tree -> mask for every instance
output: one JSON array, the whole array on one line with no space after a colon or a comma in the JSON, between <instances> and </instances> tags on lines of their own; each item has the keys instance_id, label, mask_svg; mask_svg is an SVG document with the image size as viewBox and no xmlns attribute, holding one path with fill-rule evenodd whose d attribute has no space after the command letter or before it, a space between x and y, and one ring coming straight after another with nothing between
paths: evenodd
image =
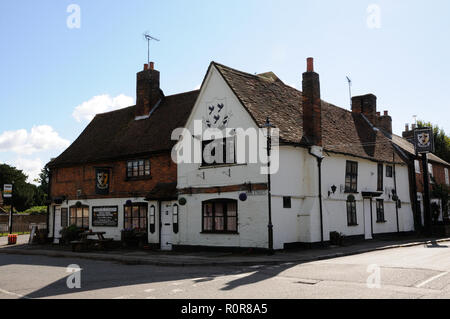
<instances>
[{"instance_id":1,"label":"tree","mask_svg":"<svg viewBox=\"0 0 450 319\"><path fill-rule=\"evenodd\" d=\"M433 131L435 146L435 150L434 154L436 155L445 161L450 163L450 137L446 135L445 131L437 126L438 125L433 125L432 123L423 121L418 121L417 125L419 129L420 128L428 127L432 127Z\"/></svg>"},{"instance_id":2,"label":"tree","mask_svg":"<svg viewBox=\"0 0 450 319\"><path fill-rule=\"evenodd\" d=\"M29 208L34 205L35 186L26 182L28 177L22 171L15 168L6 164L0 164L0 185L2 188L4 184L13 184L13 193L12 204L15 209L21 211L25 210ZM11 204L11 201L7 200L5 204Z\"/></svg>"},{"instance_id":3,"label":"tree","mask_svg":"<svg viewBox=\"0 0 450 319\"><path fill-rule=\"evenodd\" d=\"M34 205L39 206L44 206L46 201L48 197L49 185L49 170L47 166L45 166L41 171L40 175L39 173L39 178L35 179L35 182L39 183L35 190Z\"/></svg>"}]
</instances>

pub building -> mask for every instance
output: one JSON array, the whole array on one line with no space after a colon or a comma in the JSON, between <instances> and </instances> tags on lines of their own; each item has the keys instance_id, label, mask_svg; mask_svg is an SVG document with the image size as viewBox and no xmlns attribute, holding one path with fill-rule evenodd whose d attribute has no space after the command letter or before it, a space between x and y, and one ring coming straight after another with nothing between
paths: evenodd
<instances>
[{"instance_id":1,"label":"pub building","mask_svg":"<svg viewBox=\"0 0 450 319\"><path fill-rule=\"evenodd\" d=\"M392 133L392 119L387 112L377 112L377 97L372 94L352 97L351 109L342 108L322 100L319 76L314 70L313 58L308 58L306 71L302 76L302 92L287 85L272 72L252 75L212 61L199 90L165 97L159 85L159 73L152 62L137 74L137 105L115 111L97 115L70 147L51 162L49 236L58 242L61 228L72 224L82 228L106 232L105 237L121 240L121 230L137 229L144 233L151 247L164 250L206 247L240 249L279 249L329 242L338 236L358 239L371 239L382 234L414 232L414 190L410 173L410 160L399 145L404 140ZM269 178L261 169L265 164L261 162L237 162L235 144L241 133L216 140L195 135L194 125L200 121L204 132L208 127L224 131L236 128L262 130L272 126L279 130L278 152L280 169ZM185 127L191 138L198 140L192 153L201 152L212 144L222 148L225 162L185 161L177 165L172 161L171 151L176 141L171 140L172 130ZM256 143L247 143L245 147L252 147Z\"/></svg>"},{"instance_id":2,"label":"pub building","mask_svg":"<svg viewBox=\"0 0 450 319\"><path fill-rule=\"evenodd\" d=\"M148 242L159 247L161 222L168 228L172 227L172 217L178 208L176 188L177 178L177 168L171 157L171 150L175 142L170 139L174 128L183 127L200 91L195 91L166 96L160 88L160 72L154 69L154 63L144 65L144 71L137 73L136 105L103 114L97 114L81 134L63 153L48 164L51 173L50 180L50 193L51 201L48 223L49 236L55 243L59 242L61 229L69 225L75 225L83 229L106 233L105 237L121 241L121 231L135 229L148 234Z\"/></svg>"}]
</instances>

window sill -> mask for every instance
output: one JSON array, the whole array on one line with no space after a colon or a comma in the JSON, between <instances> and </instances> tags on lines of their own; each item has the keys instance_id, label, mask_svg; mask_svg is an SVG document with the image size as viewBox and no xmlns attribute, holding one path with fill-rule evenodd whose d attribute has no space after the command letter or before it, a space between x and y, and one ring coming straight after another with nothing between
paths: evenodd
<instances>
[{"instance_id":1,"label":"window sill","mask_svg":"<svg viewBox=\"0 0 450 319\"><path fill-rule=\"evenodd\" d=\"M345 194L359 194L359 192L357 191L344 191Z\"/></svg>"},{"instance_id":2,"label":"window sill","mask_svg":"<svg viewBox=\"0 0 450 319\"><path fill-rule=\"evenodd\" d=\"M239 232L230 232L220 231L222 232L216 231L203 231L199 233L202 234L209 234L226 235L239 235Z\"/></svg>"},{"instance_id":3,"label":"window sill","mask_svg":"<svg viewBox=\"0 0 450 319\"><path fill-rule=\"evenodd\" d=\"M151 180L152 178L151 174L150 176L146 176L132 177L127 177L126 176L125 181L129 182L127 181L136 181L147 180Z\"/></svg>"},{"instance_id":4,"label":"window sill","mask_svg":"<svg viewBox=\"0 0 450 319\"><path fill-rule=\"evenodd\" d=\"M387 223L387 221L385 220L381 221L377 221L376 223L381 223L379 224L383 223Z\"/></svg>"},{"instance_id":5,"label":"window sill","mask_svg":"<svg viewBox=\"0 0 450 319\"><path fill-rule=\"evenodd\" d=\"M358 224L348 224L348 227L353 227L360 226Z\"/></svg>"},{"instance_id":6,"label":"window sill","mask_svg":"<svg viewBox=\"0 0 450 319\"><path fill-rule=\"evenodd\" d=\"M241 166L245 166L248 164L246 163L239 164L235 163L229 163L231 164L227 164L211 165L201 165L199 168L199 170L208 169L219 168L232 167Z\"/></svg>"}]
</instances>

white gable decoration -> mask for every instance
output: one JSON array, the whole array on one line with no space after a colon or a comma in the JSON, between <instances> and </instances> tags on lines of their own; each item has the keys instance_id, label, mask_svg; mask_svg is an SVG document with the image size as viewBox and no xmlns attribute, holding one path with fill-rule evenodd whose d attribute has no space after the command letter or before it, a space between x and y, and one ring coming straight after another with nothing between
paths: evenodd
<instances>
[{"instance_id":1,"label":"white gable decoration","mask_svg":"<svg viewBox=\"0 0 450 319\"><path fill-rule=\"evenodd\" d=\"M226 98L221 99L216 99L212 101L205 103L205 110L206 116L204 117L204 121L205 125L209 128L213 128L224 129L228 126L232 113L228 112L228 108Z\"/></svg>"}]
</instances>

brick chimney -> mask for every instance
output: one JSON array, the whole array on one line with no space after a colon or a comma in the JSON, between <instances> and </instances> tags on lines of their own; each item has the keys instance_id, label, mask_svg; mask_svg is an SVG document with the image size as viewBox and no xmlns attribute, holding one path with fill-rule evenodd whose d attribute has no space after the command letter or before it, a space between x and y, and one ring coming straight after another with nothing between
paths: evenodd
<instances>
[{"instance_id":1,"label":"brick chimney","mask_svg":"<svg viewBox=\"0 0 450 319\"><path fill-rule=\"evenodd\" d=\"M383 116L377 116L377 127L392 135L392 119L390 115L389 117L388 111L384 111L384 112ZM377 115L379 114L378 112Z\"/></svg>"},{"instance_id":2,"label":"brick chimney","mask_svg":"<svg viewBox=\"0 0 450 319\"><path fill-rule=\"evenodd\" d=\"M377 124L377 108L376 104L377 98L375 95L371 94L367 94L365 95L352 97L352 112L356 113L360 113L364 114L369 121L374 125L376 126Z\"/></svg>"},{"instance_id":3,"label":"brick chimney","mask_svg":"<svg viewBox=\"0 0 450 319\"><path fill-rule=\"evenodd\" d=\"M163 94L160 88L160 74L158 70L154 70L154 63L150 61L150 65L144 63L144 70L137 73L136 99L136 103L135 114L136 119L140 119L144 118L149 115L154 106L160 101L163 96Z\"/></svg>"},{"instance_id":4,"label":"brick chimney","mask_svg":"<svg viewBox=\"0 0 450 319\"><path fill-rule=\"evenodd\" d=\"M319 74L314 72L313 58L307 58L307 71L303 75L302 89L303 99L303 132L309 143L318 146L322 146L322 135L321 112L321 106L320 87Z\"/></svg>"},{"instance_id":5,"label":"brick chimney","mask_svg":"<svg viewBox=\"0 0 450 319\"><path fill-rule=\"evenodd\" d=\"M409 141L409 142L413 142L414 140L414 134L415 126L413 123L411 130L409 130L409 124L405 124L405 130L406 131L402 132L402 137Z\"/></svg>"}]
</instances>

